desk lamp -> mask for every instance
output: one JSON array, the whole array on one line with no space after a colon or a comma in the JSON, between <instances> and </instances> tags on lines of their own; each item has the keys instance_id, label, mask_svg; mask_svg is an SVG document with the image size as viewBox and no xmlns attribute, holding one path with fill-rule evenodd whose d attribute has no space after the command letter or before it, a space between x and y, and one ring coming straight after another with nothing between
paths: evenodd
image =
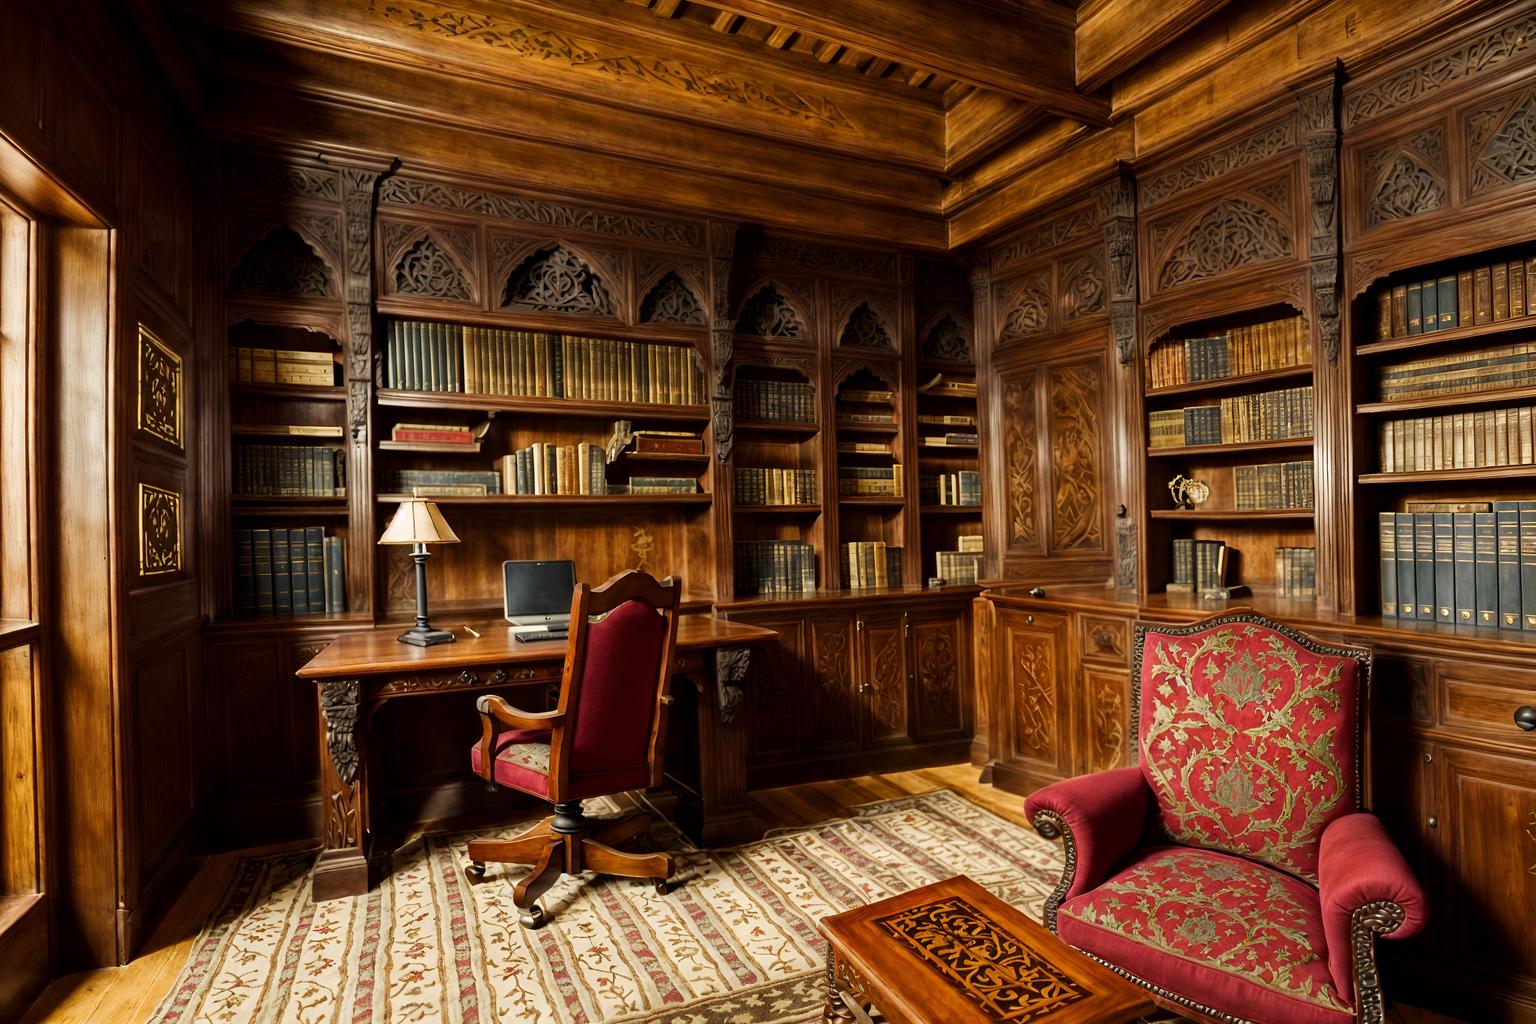
<instances>
[{"instance_id":1,"label":"desk lamp","mask_svg":"<svg viewBox=\"0 0 1536 1024\"><path fill-rule=\"evenodd\" d=\"M433 629L428 618L428 604L425 563L430 554L426 545L434 543L457 543L459 539L443 518L434 501L418 498L409 498L401 501L398 509L378 542L382 545L412 544L411 557L415 561L417 614L415 625L397 638L399 642L420 646L429 646L455 641L453 632Z\"/></svg>"}]
</instances>

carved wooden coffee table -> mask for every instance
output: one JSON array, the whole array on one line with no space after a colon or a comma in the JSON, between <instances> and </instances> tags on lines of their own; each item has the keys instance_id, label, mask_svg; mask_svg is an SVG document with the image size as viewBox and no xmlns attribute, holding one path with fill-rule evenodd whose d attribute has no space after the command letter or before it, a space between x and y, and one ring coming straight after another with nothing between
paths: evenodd
<instances>
[{"instance_id":1,"label":"carved wooden coffee table","mask_svg":"<svg viewBox=\"0 0 1536 1024\"><path fill-rule=\"evenodd\" d=\"M979 1024L1002 1021L1011 1024L1126 1024L1156 1008L1146 992L1071 949L1043 927L962 875L821 920L820 929L828 941L828 996L823 1022L856 1021L841 993L863 1008L876 1007L890 1024Z\"/></svg>"}]
</instances>

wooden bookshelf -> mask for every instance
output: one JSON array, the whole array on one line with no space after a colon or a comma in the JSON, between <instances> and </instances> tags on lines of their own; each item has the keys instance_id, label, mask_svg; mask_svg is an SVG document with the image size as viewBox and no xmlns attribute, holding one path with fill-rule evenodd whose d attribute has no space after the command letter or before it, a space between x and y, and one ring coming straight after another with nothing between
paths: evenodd
<instances>
[{"instance_id":1,"label":"wooden bookshelf","mask_svg":"<svg viewBox=\"0 0 1536 1024\"><path fill-rule=\"evenodd\" d=\"M1361 403L1355 406L1356 413L1363 416L1385 415L1428 410L1457 409L1462 406L1491 405L1531 401L1536 400L1536 385L1535 385L1423 398Z\"/></svg>"},{"instance_id":2,"label":"wooden bookshelf","mask_svg":"<svg viewBox=\"0 0 1536 1024\"><path fill-rule=\"evenodd\" d=\"M839 452L833 443L836 471L830 485L837 501L837 543L830 553L840 587L853 587L853 578L843 578L850 570L844 564L845 545L872 542L883 544L886 551L899 548L903 584L917 582L906 577L913 570L908 554L908 494L915 489L905 448L904 385L897 366L869 359L839 381L833 395L834 440L846 443L873 438L888 444L890 451L878 459L868 458L872 453ZM901 474L893 494L842 494L844 480L858 479L850 474ZM849 416L890 417L890 422L869 423L848 420Z\"/></svg>"},{"instance_id":3,"label":"wooden bookshelf","mask_svg":"<svg viewBox=\"0 0 1536 1024\"><path fill-rule=\"evenodd\" d=\"M1254 386L1301 379L1310 379L1314 373L1311 364L1305 364L1257 373L1235 375L1204 381L1145 390L1145 397L1149 399L1242 389Z\"/></svg>"},{"instance_id":4,"label":"wooden bookshelf","mask_svg":"<svg viewBox=\"0 0 1536 1024\"><path fill-rule=\"evenodd\" d=\"M495 509L499 508L518 509L538 508L547 509L582 507L621 508L643 508L667 506L708 506L714 499L709 493L681 494L658 494L552 495L499 494L485 495L428 495L433 502L443 506ZM406 494L381 493L376 496L377 501L385 504L398 503L413 497Z\"/></svg>"},{"instance_id":5,"label":"wooden bookshelf","mask_svg":"<svg viewBox=\"0 0 1536 1024\"><path fill-rule=\"evenodd\" d=\"M1154 448L1150 447L1145 450L1148 458L1181 457L1204 454L1235 454L1313 448L1316 440L1311 437L1303 437L1265 441L1225 444L1191 445Z\"/></svg>"},{"instance_id":6,"label":"wooden bookshelf","mask_svg":"<svg viewBox=\"0 0 1536 1024\"><path fill-rule=\"evenodd\" d=\"M956 433L980 433L977 396L925 387L934 380L974 385L977 379L974 365L956 360L920 360L917 375L920 386L915 389L916 420L914 442L917 477L909 485L919 501L920 562L922 578L914 583L940 577L937 552L959 550L960 537L975 537L981 534L981 505L940 504L934 500L937 496L924 489L923 479L944 474L981 473L979 445L932 446L921 443L924 437ZM970 425L963 422L946 424L923 422L936 416L969 419Z\"/></svg>"},{"instance_id":7,"label":"wooden bookshelf","mask_svg":"<svg viewBox=\"0 0 1536 1024\"><path fill-rule=\"evenodd\" d=\"M634 420L703 423L709 419L709 408L702 405L672 405L607 402L557 398L497 396L448 392L426 392L380 389L377 393L378 405L388 407L510 413L534 416L543 415L604 420L630 419Z\"/></svg>"},{"instance_id":8,"label":"wooden bookshelf","mask_svg":"<svg viewBox=\"0 0 1536 1024\"><path fill-rule=\"evenodd\" d=\"M1524 317L1458 327L1367 342L1357 345L1355 351L1358 356L1372 356L1400 353L1422 348L1486 339L1494 339L1506 334L1536 331L1536 316L1528 315Z\"/></svg>"}]
</instances>

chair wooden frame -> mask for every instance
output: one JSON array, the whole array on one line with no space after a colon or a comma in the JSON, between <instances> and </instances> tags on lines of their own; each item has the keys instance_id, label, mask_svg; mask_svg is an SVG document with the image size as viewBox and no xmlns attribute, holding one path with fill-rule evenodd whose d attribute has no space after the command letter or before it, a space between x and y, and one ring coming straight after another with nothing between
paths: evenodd
<instances>
[{"instance_id":1,"label":"chair wooden frame","mask_svg":"<svg viewBox=\"0 0 1536 1024\"><path fill-rule=\"evenodd\" d=\"M668 691L673 669L682 583L671 575L659 582L647 573L628 570L595 587L579 583L573 592L570 633L556 708L545 712L529 712L513 707L499 695L483 695L475 703L482 719L479 774L494 789L497 740L504 729L551 731L547 798L556 812L522 834L508 839L480 839L469 841L466 875L472 884L484 880L486 862L533 865L516 887L513 896L525 927L538 928L548 920L537 901L562 875L588 871L653 881L659 892L665 893L675 868L671 856L665 852L644 854L621 852L616 847L649 831L651 816L640 809L615 819L596 821L583 816L581 800L570 798L570 749L580 711L580 699L591 616L604 615L634 599L664 616L666 628L654 685L651 734L648 745L649 786L661 784L668 712L673 700Z\"/></svg>"}]
</instances>

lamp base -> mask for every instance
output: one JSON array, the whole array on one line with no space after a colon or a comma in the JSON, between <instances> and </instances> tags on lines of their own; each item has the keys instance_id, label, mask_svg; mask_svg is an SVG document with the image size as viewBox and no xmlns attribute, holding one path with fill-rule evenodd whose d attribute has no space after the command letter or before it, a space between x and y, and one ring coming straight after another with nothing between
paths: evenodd
<instances>
[{"instance_id":1,"label":"lamp base","mask_svg":"<svg viewBox=\"0 0 1536 1024\"><path fill-rule=\"evenodd\" d=\"M456 641L455 635L451 631L413 627L397 637L398 642L419 646L431 646Z\"/></svg>"}]
</instances>

